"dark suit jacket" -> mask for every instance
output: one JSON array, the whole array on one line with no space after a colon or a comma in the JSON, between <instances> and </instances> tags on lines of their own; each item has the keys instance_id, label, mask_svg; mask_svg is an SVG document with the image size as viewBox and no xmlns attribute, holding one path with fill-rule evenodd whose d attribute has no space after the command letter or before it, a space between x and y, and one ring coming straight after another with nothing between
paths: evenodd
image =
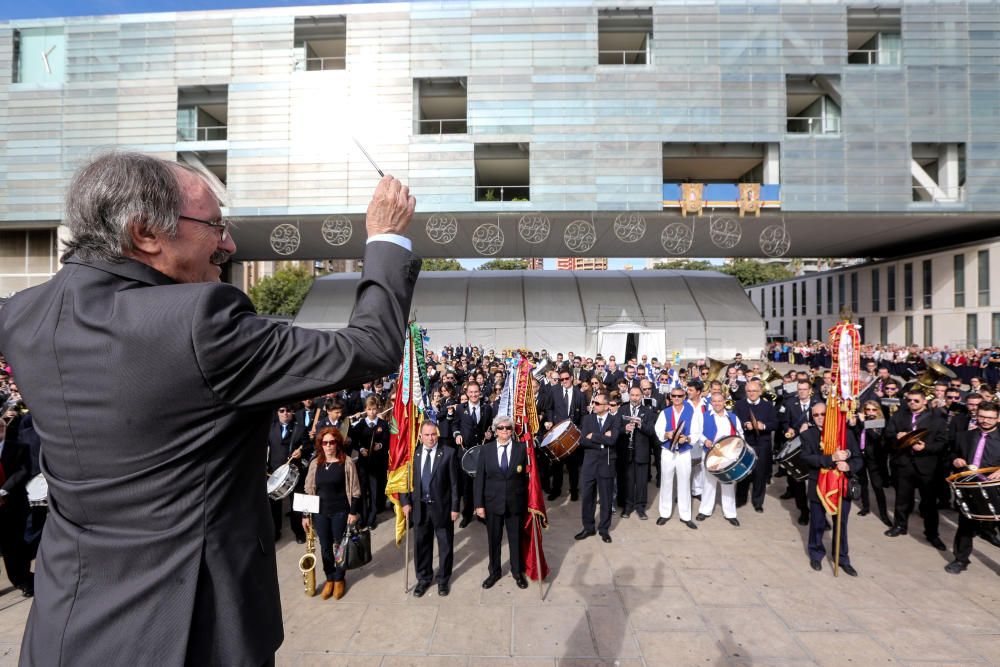
<instances>
[{"instance_id":1,"label":"dark suit jacket","mask_svg":"<svg viewBox=\"0 0 1000 667\"><path fill-rule=\"evenodd\" d=\"M8 510L15 508L19 511L26 507L27 499L25 487L31 478L30 471L30 459L29 448L21 445L16 438L6 438L0 458L0 465L2 465L5 478L2 488L8 494L5 498L3 509ZM22 521L19 532L23 531L23 523Z\"/></svg>"},{"instance_id":2,"label":"dark suit jacket","mask_svg":"<svg viewBox=\"0 0 1000 667\"><path fill-rule=\"evenodd\" d=\"M955 458L962 458L971 466L982 432L978 429L970 431L964 431L958 434ZM996 429L988 435L983 454L979 466L980 468L1000 466L1000 429Z\"/></svg>"},{"instance_id":3,"label":"dark suit jacket","mask_svg":"<svg viewBox=\"0 0 1000 667\"><path fill-rule=\"evenodd\" d=\"M500 469L495 438L484 445L479 457L476 475L474 479L474 503L476 508L483 507L490 514L502 514L507 511L514 515L527 513L527 492L528 478L526 449L523 442L514 441L506 475Z\"/></svg>"},{"instance_id":4,"label":"dark suit jacket","mask_svg":"<svg viewBox=\"0 0 1000 667\"><path fill-rule=\"evenodd\" d=\"M436 529L452 524L450 513L459 511L460 496L458 488L459 470L458 456L454 448L444 447L439 443L436 447L430 483L430 495L431 501L429 505L421 502L422 478L424 448L422 444L418 444L414 453L413 466L412 493L400 494L401 505L412 505L410 518L414 525L420 525L428 518ZM427 516L423 516L426 508Z\"/></svg>"},{"instance_id":5,"label":"dark suit jacket","mask_svg":"<svg viewBox=\"0 0 1000 667\"><path fill-rule=\"evenodd\" d=\"M462 435L462 447L469 448L483 443L486 431L492 429L493 411L491 406L480 400L479 405L479 420L477 424L473 419L468 402L461 404L455 413L452 431L453 435Z\"/></svg>"},{"instance_id":6,"label":"dark suit jacket","mask_svg":"<svg viewBox=\"0 0 1000 667\"><path fill-rule=\"evenodd\" d=\"M937 466L939 455L946 450L948 427L946 421L939 413L926 409L919 415L916 428L928 428L928 433L924 440L926 447L918 453L911 447L900 449L896 447L898 433L904 433L912 430L912 413L903 407L888 420L884 433L883 442L889 454L890 461L893 466L904 467L912 466L923 475L933 475Z\"/></svg>"},{"instance_id":7,"label":"dark suit jacket","mask_svg":"<svg viewBox=\"0 0 1000 667\"><path fill-rule=\"evenodd\" d=\"M583 449L584 455L581 472L596 477L613 478L616 473L617 446L622 429L622 425L618 416L606 413L603 429L599 428L598 417L594 414L587 414L583 419L580 427L581 431L581 438L580 445Z\"/></svg>"},{"instance_id":8,"label":"dark suit jacket","mask_svg":"<svg viewBox=\"0 0 1000 667\"><path fill-rule=\"evenodd\" d=\"M390 426L384 419L378 418L374 428L369 428L366 417L359 420L349 427L352 451L358 453L357 464L366 471L379 472L387 472L389 459ZM367 449L367 456L361 455L360 449ZM382 446L376 450L377 444Z\"/></svg>"},{"instance_id":9,"label":"dark suit jacket","mask_svg":"<svg viewBox=\"0 0 1000 667\"><path fill-rule=\"evenodd\" d=\"M816 490L820 468L831 468L835 466L831 456L827 456L822 453L821 438L821 432L817 427L812 426L801 434L802 447L801 452L802 459L809 467L807 490L810 500L815 501L819 500ZM851 474L857 474L863 468L863 461L857 438L853 430L848 428L846 432L846 442L850 455L847 461Z\"/></svg>"},{"instance_id":10,"label":"dark suit jacket","mask_svg":"<svg viewBox=\"0 0 1000 667\"><path fill-rule=\"evenodd\" d=\"M771 444L772 434L778 427L777 413L773 405L765 399L761 399L757 405L751 406L747 398L734 403L734 412L743 427L746 441L753 446L760 446ZM751 409L757 422L764 424L765 428L763 431L755 432L746 428L746 422L750 422Z\"/></svg>"},{"instance_id":11,"label":"dark suit jacket","mask_svg":"<svg viewBox=\"0 0 1000 667\"><path fill-rule=\"evenodd\" d=\"M268 436L268 471L272 472L285 463L296 449L301 447L302 453L299 463L302 468L301 473L305 473L309 462L316 452L305 428L293 420L289 423L285 438L281 439L282 425L279 421L272 423Z\"/></svg>"},{"instance_id":12,"label":"dark suit jacket","mask_svg":"<svg viewBox=\"0 0 1000 667\"><path fill-rule=\"evenodd\" d=\"M654 426L659 413L655 409L640 405L638 415L642 420L642 424L638 425L632 434L633 460L642 463L648 463L651 453L651 444L655 438ZM625 432L626 421L624 416L632 414L630 402L626 401L619 409L618 415L621 420L621 429L623 446L628 448L629 434Z\"/></svg>"},{"instance_id":13,"label":"dark suit jacket","mask_svg":"<svg viewBox=\"0 0 1000 667\"><path fill-rule=\"evenodd\" d=\"M39 551L34 597L20 654L23 665L187 664L259 665L272 658L283 637L272 522L263 473L266 438L275 405L359 384L397 369L419 261L394 243L369 243L349 327L335 332L298 328L257 316L248 297L233 285L214 283L180 284L146 265L129 259L116 263L70 259L51 281L16 294L0 312L0 348L13 366L42 443L42 467L49 484L49 512Z\"/></svg>"},{"instance_id":14,"label":"dark suit jacket","mask_svg":"<svg viewBox=\"0 0 1000 667\"><path fill-rule=\"evenodd\" d=\"M565 398L565 394L562 387L550 389L549 399L550 398L549 410L544 421L550 421L553 425L570 418L575 425L579 427L584 416L587 412L586 400L582 391L577 387L573 387L571 391L570 406L568 412Z\"/></svg>"}]
</instances>

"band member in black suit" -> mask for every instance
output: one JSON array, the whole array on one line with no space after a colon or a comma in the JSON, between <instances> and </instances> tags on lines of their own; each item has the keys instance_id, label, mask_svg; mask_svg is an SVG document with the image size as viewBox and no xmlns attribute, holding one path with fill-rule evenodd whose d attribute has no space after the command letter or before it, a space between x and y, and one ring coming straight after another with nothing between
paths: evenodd
<instances>
[{"instance_id":1,"label":"band member in black suit","mask_svg":"<svg viewBox=\"0 0 1000 667\"><path fill-rule=\"evenodd\" d=\"M312 398L307 398L302 401L302 406L295 412L295 421L303 426L310 435L310 437L316 437L313 429L319 409L316 399Z\"/></svg>"},{"instance_id":2,"label":"band member in black suit","mask_svg":"<svg viewBox=\"0 0 1000 667\"><path fill-rule=\"evenodd\" d=\"M532 377L532 385L534 394L536 411L538 418L538 429L535 434L535 444L540 444L546 431L544 420L546 415L551 410L551 399L549 393L540 382ZM548 455L539 447L536 452L536 461L539 466L541 484L544 492L548 492L550 460Z\"/></svg>"},{"instance_id":3,"label":"band member in black suit","mask_svg":"<svg viewBox=\"0 0 1000 667\"><path fill-rule=\"evenodd\" d=\"M28 506L25 486L30 478L30 457L28 447L19 445L15 432L9 437L6 421L0 420L0 549L10 583L22 591L23 597L31 597L33 593L33 584L27 547L24 541L25 528L28 512Z\"/></svg>"},{"instance_id":4,"label":"band member in black suit","mask_svg":"<svg viewBox=\"0 0 1000 667\"><path fill-rule=\"evenodd\" d=\"M467 402L463 403L456 411L452 430L460 459L464 452L493 438L491 423L493 419L492 408L481 400L481 386L475 382L470 382L466 389ZM461 495L463 499L461 527L465 527L472 521L474 496L472 480L466 475L460 478Z\"/></svg>"},{"instance_id":5,"label":"band member in black suit","mask_svg":"<svg viewBox=\"0 0 1000 667\"><path fill-rule=\"evenodd\" d=\"M826 553L823 543L823 534L827 528L826 512L817 495L817 485L820 468L835 468L846 474L857 474L862 467L861 453L853 430L847 428L846 435L847 449L834 452L831 456L823 455L821 440L827 406L823 403L816 403L811 409L813 425L802 432L802 459L810 468L808 480L808 494L810 506L808 553L812 569L818 571L822 570L822 561ZM848 545L847 527L851 504L850 499L845 495L841 500L840 537L840 551L838 559L840 569L850 576L857 576L857 572L850 563Z\"/></svg>"},{"instance_id":6,"label":"band member in black suit","mask_svg":"<svg viewBox=\"0 0 1000 667\"><path fill-rule=\"evenodd\" d=\"M364 512L362 516L362 524L374 530L378 523L377 514L385 508L385 491L389 458L390 427L386 421L377 416L381 405L378 399L370 395L366 400L365 416L350 426L349 437L353 451L357 452L358 471L364 499Z\"/></svg>"},{"instance_id":7,"label":"band member in black suit","mask_svg":"<svg viewBox=\"0 0 1000 667\"><path fill-rule=\"evenodd\" d=\"M940 538L938 528L939 521L935 488L935 474L939 453L946 447L947 425L943 417L935 411L928 409L926 396L920 389L912 389L906 393L907 408L898 410L888 422L884 434L883 441L890 451L890 460L894 475L896 490L894 525L884 533L890 537L907 534L909 516L913 509L915 492L920 491L920 512L923 517L926 540L932 545L943 552L947 548ZM896 443L910 432L926 428L929 432L912 446L899 448Z\"/></svg>"},{"instance_id":8,"label":"band member in black suit","mask_svg":"<svg viewBox=\"0 0 1000 667\"><path fill-rule=\"evenodd\" d=\"M18 440L21 446L28 450L29 460L29 481L41 472L40 463L41 440L34 426L32 413L28 412L21 419L18 427L19 433ZM29 507L24 536L29 561L35 559L48 511L48 506Z\"/></svg>"},{"instance_id":9,"label":"band member in black suit","mask_svg":"<svg viewBox=\"0 0 1000 667\"><path fill-rule=\"evenodd\" d=\"M271 473L287 462L300 467L300 475L294 491L301 493L304 486L306 471L313 454L308 433L302 426L295 421L295 409L293 405L285 405L277 409L277 419L271 426L268 436L268 472ZM280 537L281 527L282 509L286 499L270 501L276 542ZM301 512L289 512L291 529L298 543L305 543L305 534L302 528Z\"/></svg>"},{"instance_id":10,"label":"band member in black suit","mask_svg":"<svg viewBox=\"0 0 1000 667\"><path fill-rule=\"evenodd\" d=\"M550 408L545 418L546 431L559 422L569 419L579 428L583 417L586 412L586 401L581 390L573 385L573 379L569 371L559 371L560 386L549 390ZM568 468L571 502L579 499L579 485L580 467L582 460L582 452L579 448L565 460L565 467ZM561 495L564 463L555 461L549 468L549 493L548 500L553 501Z\"/></svg>"},{"instance_id":11,"label":"band member in black suit","mask_svg":"<svg viewBox=\"0 0 1000 667\"><path fill-rule=\"evenodd\" d=\"M519 588L526 589L528 585L521 556L520 537L527 510L528 485L527 456L524 443L513 440L513 422L510 417L500 416L495 419L493 425L497 435L496 439L486 443L481 452L474 480L476 515L486 520L489 549L489 575L482 583L483 589L490 589L501 577L501 544L504 530L507 536L511 574Z\"/></svg>"},{"instance_id":12,"label":"band member in black suit","mask_svg":"<svg viewBox=\"0 0 1000 667\"><path fill-rule=\"evenodd\" d=\"M735 403L734 410L742 425L747 443L753 447L758 458L751 475L737 483L737 506L746 505L748 493L752 483L751 501L755 511L762 512L768 478L772 468L773 453L772 440L773 433L778 425L776 410L770 402L761 398L762 384L759 380L752 380L746 383L746 398Z\"/></svg>"},{"instance_id":13,"label":"band member in black suit","mask_svg":"<svg viewBox=\"0 0 1000 667\"><path fill-rule=\"evenodd\" d=\"M970 470L1000 466L1000 432L997 428L1000 406L995 402L981 402L977 409L978 429L961 431L957 437L955 456L952 463L954 468L961 470L966 469ZM973 538L982 527L980 522L969 518L960 512L958 518L959 522L954 541L953 549L955 560L945 567L946 572L958 574L968 568L973 547ZM1000 470L995 470L987 476L988 481L1000 479Z\"/></svg>"},{"instance_id":14,"label":"band member in black suit","mask_svg":"<svg viewBox=\"0 0 1000 667\"><path fill-rule=\"evenodd\" d=\"M578 541L599 532L605 544L612 541L609 532L614 503L614 488L618 442L621 431L621 425L617 416L608 413L609 396L605 393L597 393L591 401L593 411L584 417L581 424L582 435L580 445L585 453L581 471L582 493L581 507L583 528L575 537ZM600 497L601 517L596 532L594 515L598 493Z\"/></svg>"},{"instance_id":15,"label":"band member in black suit","mask_svg":"<svg viewBox=\"0 0 1000 667\"><path fill-rule=\"evenodd\" d=\"M316 433L325 428L334 428L340 430L347 438L349 430L349 425L346 420L344 403L340 398L334 397L325 399L321 413L319 417L316 421L315 428ZM348 443L348 447L352 443Z\"/></svg>"},{"instance_id":16,"label":"band member in black suit","mask_svg":"<svg viewBox=\"0 0 1000 667\"><path fill-rule=\"evenodd\" d=\"M454 523L458 519L460 498L458 488L460 471L455 449L438 445L438 427L432 422L426 421L421 425L420 436L421 445L416 448L413 461L412 493L402 494L400 498L404 514L409 518L414 529L415 545L414 562L417 581L413 595L420 598L431 585L433 578L433 543L437 540L439 561L437 582L439 596L449 595L453 561Z\"/></svg>"},{"instance_id":17,"label":"band member in black suit","mask_svg":"<svg viewBox=\"0 0 1000 667\"><path fill-rule=\"evenodd\" d=\"M791 440L811 425L810 414L812 406L819 402L812 394L812 387L807 380L797 381L797 391L795 396L788 399L778 411L780 442L786 442ZM805 525L809 522L809 507L806 495L805 482L796 480L791 475L787 475L788 490L780 497L783 499L794 498L799 512L798 524Z\"/></svg>"},{"instance_id":18,"label":"band member in black suit","mask_svg":"<svg viewBox=\"0 0 1000 667\"><path fill-rule=\"evenodd\" d=\"M885 478L886 453L883 439L884 427L865 428L868 423L878 420L885 420L880 404L873 399L863 403L861 418L850 424L858 440L862 460L864 464L858 474L862 487L862 508L858 516L865 516L870 512L869 483L875 496L879 516L882 522L891 528L892 522L887 513L887 505L884 487Z\"/></svg>"}]
</instances>

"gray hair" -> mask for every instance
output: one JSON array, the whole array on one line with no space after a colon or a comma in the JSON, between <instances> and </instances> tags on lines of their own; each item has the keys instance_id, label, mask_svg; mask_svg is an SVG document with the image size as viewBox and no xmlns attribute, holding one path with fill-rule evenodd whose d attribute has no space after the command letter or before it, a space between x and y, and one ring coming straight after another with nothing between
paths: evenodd
<instances>
[{"instance_id":1,"label":"gray hair","mask_svg":"<svg viewBox=\"0 0 1000 667\"><path fill-rule=\"evenodd\" d=\"M63 260L74 254L85 261L102 260L118 262L134 249L131 234L132 225L139 224L150 230L164 233L171 237L175 236L182 203L182 192L177 176L177 168L194 171L184 165L134 152L111 151L100 155L77 171L69 188L66 199L67 222L71 234Z\"/></svg>"},{"instance_id":2,"label":"gray hair","mask_svg":"<svg viewBox=\"0 0 1000 667\"><path fill-rule=\"evenodd\" d=\"M496 429L496 427L505 424L509 424L513 427L513 420L510 416L506 415L500 415L495 417L492 424L494 432Z\"/></svg>"}]
</instances>

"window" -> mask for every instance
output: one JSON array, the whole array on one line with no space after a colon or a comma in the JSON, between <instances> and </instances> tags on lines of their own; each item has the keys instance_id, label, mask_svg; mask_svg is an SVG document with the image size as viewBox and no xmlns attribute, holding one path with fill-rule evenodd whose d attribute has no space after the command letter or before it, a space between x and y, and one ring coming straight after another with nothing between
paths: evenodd
<instances>
[{"instance_id":1,"label":"window","mask_svg":"<svg viewBox=\"0 0 1000 667\"><path fill-rule=\"evenodd\" d=\"M904 319L904 337L906 345L914 345L914 331L913 329L914 325L913 316L907 315Z\"/></svg>"},{"instance_id":2,"label":"window","mask_svg":"<svg viewBox=\"0 0 1000 667\"><path fill-rule=\"evenodd\" d=\"M797 325L798 320L792 320L792 340L797 342L798 338L798 323Z\"/></svg>"},{"instance_id":3,"label":"window","mask_svg":"<svg viewBox=\"0 0 1000 667\"><path fill-rule=\"evenodd\" d=\"M790 285L792 296L792 316L798 315L798 291L797 287L794 283Z\"/></svg>"},{"instance_id":4,"label":"window","mask_svg":"<svg viewBox=\"0 0 1000 667\"><path fill-rule=\"evenodd\" d=\"M783 320L779 322L779 331L780 335L784 336L785 332L785 324L784 320Z\"/></svg>"},{"instance_id":5,"label":"window","mask_svg":"<svg viewBox=\"0 0 1000 667\"><path fill-rule=\"evenodd\" d=\"M777 316L777 304L776 287L772 285L771 292L771 302L772 310L771 314L772 318Z\"/></svg>"},{"instance_id":6,"label":"window","mask_svg":"<svg viewBox=\"0 0 1000 667\"><path fill-rule=\"evenodd\" d=\"M991 346L1000 346L1000 313L992 313L991 338Z\"/></svg>"},{"instance_id":7,"label":"window","mask_svg":"<svg viewBox=\"0 0 1000 667\"><path fill-rule=\"evenodd\" d=\"M858 312L858 272L852 272L850 278L850 306L852 314Z\"/></svg>"},{"instance_id":8,"label":"window","mask_svg":"<svg viewBox=\"0 0 1000 667\"><path fill-rule=\"evenodd\" d=\"M342 16L320 16L318 17L296 17L294 26L293 47L293 71L311 71L342 70L346 69L346 18Z\"/></svg>"},{"instance_id":9,"label":"window","mask_svg":"<svg viewBox=\"0 0 1000 667\"><path fill-rule=\"evenodd\" d=\"M598 11L598 65L649 65L652 47L653 27L652 8L641 9L603 9Z\"/></svg>"},{"instance_id":10,"label":"window","mask_svg":"<svg viewBox=\"0 0 1000 667\"><path fill-rule=\"evenodd\" d=\"M925 315L923 318L923 346L933 346L933 316L929 315Z\"/></svg>"},{"instance_id":11,"label":"window","mask_svg":"<svg viewBox=\"0 0 1000 667\"><path fill-rule=\"evenodd\" d=\"M932 274L932 260L923 260L922 265L922 297L923 308L928 309L932 308L933 287ZM929 346L929 343L924 344Z\"/></svg>"},{"instance_id":12,"label":"window","mask_svg":"<svg viewBox=\"0 0 1000 667\"><path fill-rule=\"evenodd\" d=\"M965 307L965 258L964 254L958 254L953 257L954 269L954 307L958 308Z\"/></svg>"},{"instance_id":13,"label":"window","mask_svg":"<svg viewBox=\"0 0 1000 667\"><path fill-rule=\"evenodd\" d=\"M887 266L887 310L891 312L896 310L896 266Z\"/></svg>"},{"instance_id":14,"label":"window","mask_svg":"<svg viewBox=\"0 0 1000 667\"><path fill-rule=\"evenodd\" d=\"M822 320L817 318L816 323L816 339L821 339L825 336L823 336Z\"/></svg>"},{"instance_id":15,"label":"window","mask_svg":"<svg viewBox=\"0 0 1000 667\"><path fill-rule=\"evenodd\" d=\"M871 308L872 312L879 312L880 308L880 272L878 268L874 268L871 273L871 292L872 306Z\"/></svg>"},{"instance_id":16,"label":"window","mask_svg":"<svg viewBox=\"0 0 1000 667\"><path fill-rule=\"evenodd\" d=\"M837 305L837 315L840 316L843 311L846 304L846 293L845 282L846 284L845 274L841 273L837 277L838 290Z\"/></svg>"},{"instance_id":17,"label":"window","mask_svg":"<svg viewBox=\"0 0 1000 667\"><path fill-rule=\"evenodd\" d=\"M904 266L904 310L911 310L913 307L913 267L912 263L906 263Z\"/></svg>"},{"instance_id":18,"label":"window","mask_svg":"<svg viewBox=\"0 0 1000 667\"><path fill-rule=\"evenodd\" d=\"M866 322L864 317L858 319L858 323L860 327L859 334L860 341L862 344L865 343L866 327Z\"/></svg>"},{"instance_id":19,"label":"window","mask_svg":"<svg viewBox=\"0 0 1000 667\"><path fill-rule=\"evenodd\" d=\"M62 27L50 27L46 28L26 28L13 31L13 61L12 82L33 84L52 83L60 83L65 80L66 68L66 37Z\"/></svg>"},{"instance_id":20,"label":"window","mask_svg":"<svg viewBox=\"0 0 1000 667\"><path fill-rule=\"evenodd\" d=\"M815 296L816 300L815 309L815 314L822 314L822 279L817 279L815 283Z\"/></svg>"},{"instance_id":21,"label":"window","mask_svg":"<svg viewBox=\"0 0 1000 667\"><path fill-rule=\"evenodd\" d=\"M978 306L990 306L990 284L989 249L978 251Z\"/></svg>"},{"instance_id":22,"label":"window","mask_svg":"<svg viewBox=\"0 0 1000 667\"><path fill-rule=\"evenodd\" d=\"M880 317L880 329L879 340L880 344L884 345L888 345L888 317Z\"/></svg>"},{"instance_id":23,"label":"window","mask_svg":"<svg viewBox=\"0 0 1000 667\"><path fill-rule=\"evenodd\" d=\"M450 78L414 79L416 134L467 134L467 77L452 77Z\"/></svg>"},{"instance_id":24,"label":"window","mask_svg":"<svg viewBox=\"0 0 1000 667\"><path fill-rule=\"evenodd\" d=\"M177 141L226 141L228 134L227 126L228 118L228 85L207 85L205 86L188 86L178 88L177 115Z\"/></svg>"},{"instance_id":25,"label":"window","mask_svg":"<svg viewBox=\"0 0 1000 667\"><path fill-rule=\"evenodd\" d=\"M786 315L785 308L785 285L779 285L780 310L780 315L783 319Z\"/></svg>"},{"instance_id":26,"label":"window","mask_svg":"<svg viewBox=\"0 0 1000 667\"><path fill-rule=\"evenodd\" d=\"M766 288L761 288L760 292L761 302L760 308L760 312L762 316L766 316L766 301L767 293Z\"/></svg>"},{"instance_id":27,"label":"window","mask_svg":"<svg viewBox=\"0 0 1000 667\"><path fill-rule=\"evenodd\" d=\"M797 75L786 75L786 130L787 134L836 135L840 133L841 118L840 97L840 75L817 74L813 75Z\"/></svg>"},{"instance_id":28,"label":"window","mask_svg":"<svg viewBox=\"0 0 1000 667\"><path fill-rule=\"evenodd\" d=\"M812 340L812 320L808 319L806 321L806 341Z\"/></svg>"},{"instance_id":29,"label":"window","mask_svg":"<svg viewBox=\"0 0 1000 667\"><path fill-rule=\"evenodd\" d=\"M807 291L806 283L804 280L800 285L800 297L801 301L800 306L800 315L806 315L807 313L806 297Z\"/></svg>"},{"instance_id":30,"label":"window","mask_svg":"<svg viewBox=\"0 0 1000 667\"><path fill-rule=\"evenodd\" d=\"M852 8L848 7L847 12L847 64L868 66L881 65L899 65L901 61L901 22L900 9L876 7Z\"/></svg>"},{"instance_id":31,"label":"window","mask_svg":"<svg viewBox=\"0 0 1000 667\"><path fill-rule=\"evenodd\" d=\"M475 201L530 201L530 164L528 143L489 143L475 145L474 150L475 172Z\"/></svg>"},{"instance_id":32,"label":"window","mask_svg":"<svg viewBox=\"0 0 1000 667\"><path fill-rule=\"evenodd\" d=\"M966 148L964 143L912 143L911 148L911 166L912 201L925 204L964 202L965 198L966 158Z\"/></svg>"},{"instance_id":33,"label":"window","mask_svg":"<svg viewBox=\"0 0 1000 667\"><path fill-rule=\"evenodd\" d=\"M978 316L974 313L967 314L966 323L966 345L969 347L976 347L978 343Z\"/></svg>"},{"instance_id":34,"label":"window","mask_svg":"<svg viewBox=\"0 0 1000 667\"><path fill-rule=\"evenodd\" d=\"M827 298L826 303L827 307L826 310L826 314L832 314L833 310L833 276L828 276L826 282L826 296Z\"/></svg>"}]
</instances>

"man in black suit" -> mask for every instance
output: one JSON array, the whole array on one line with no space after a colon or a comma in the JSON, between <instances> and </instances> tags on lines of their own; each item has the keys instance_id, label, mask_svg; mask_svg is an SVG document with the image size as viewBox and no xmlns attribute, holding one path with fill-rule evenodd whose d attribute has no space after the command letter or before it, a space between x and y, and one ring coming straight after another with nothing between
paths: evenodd
<instances>
[{"instance_id":1,"label":"man in black suit","mask_svg":"<svg viewBox=\"0 0 1000 667\"><path fill-rule=\"evenodd\" d=\"M617 416L608 414L609 397L605 392L594 395L591 403L593 412L584 416L581 425L581 447L585 453L581 471L582 495L581 509L583 528L575 537L578 541L599 532L605 544L612 541L609 532L614 505L614 487L618 441L621 431L621 426ZM595 532L595 515L597 494L600 498L600 521Z\"/></svg>"},{"instance_id":2,"label":"man in black suit","mask_svg":"<svg viewBox=\"0 0 1000 667\"><path fill-rule=\"evenodd\" d=\"M737 507L745 505L750 487L752 482L751 502L756 512L762 512L768 479L771 473L773 452L772 438L778 423L776 410L770 402L761 398L762 384L759 380L752 380L746 383L746 399L735 402L734 411L743 427L746 441L752 446L757 456L757 462L751 474L737 484Z\"/></svg>"},{"instance_id":3,"label":"man in black suit","mask_svg":"<svg viewBox=\"0 0 1000 667\"><path fill-rule=\"evenodd\" d=\"M939 520L935 490L935 473L939 455L946 447L948 426L944 418L936 411L928 409L926 395L919 389L912 389L906 392L906 408L898 410L888 421L882 441L890 453L890 460L896 489L894 525L884 533L891 538L908 533L908 517L913 510L915 493L919 491L921 499L919 509L924 521L925 537L930 544L941 551L947 550L939 535ZM926 436L910 446L900 447L896 443L910 432L927 428Z\"/></svg>"},{"instance_id":4,"label":"man in black suit","mask_svg":"<svg viewBox=\"0 0 1000 667\"><path fill-rule=\"evenodd\" d=\"M545 419L546 431L554 425L569 418L578 428L586 411L585 397L578 387L574 387L572 376L568 371L560 371L558 376L560 385L549 390L550 407ZM579 497L579 481L582 452L579 448L564 461L556 462L549 467L549 493L548 500L553 501L561 495L564 465L568 469L571 501L577 501Z\"/></svg>"},{"instance_id":5,"label":"man in black suit","mask_svg":"<svg viewBox=\"0 0 1000 667\"><path fill-rule=\"evenodd\" d=\"M319 410L319 406L315 398L310 397L303 399L301 407L295 412L295 421L303 426L307 433L312 434Z\"/></svg>"},{"instance_id":6,"label":"man in black suit","mask_svg":"<svg viewBox=\"0 0 1000 667\"><path fill-rule=\"evenodd\" d=\"M353 450L357 452L357 466L365 504L362 524L374 530L378 524L377 514L384 509L389 459L390 428L388 423L377 415L382 404L376 397L370 396L366 399L365 416L350 426L349 432Z\"/></svg>"},{"instance_id":7,"label":"man in black suit","mask_svg":"<svg viewBox=\"0 0 1000 667\"><path fill-rule=\"evenodd\" d=\"M501 577L501 544L504 531L507 535L511 575L520 589L529 587L524 572L520 546L521 532L527 510L528 485L527 456L524 443L513 440L513 422L509 417L501 416L495 419L493 425L497 434L496 439L486 443L480 453L476 475L474 479L476 515L486 520L489 549L489 574L482 584L483 589L490 589Z\"/></svg>"},{"instance_id":8,"label":"man in black suit","mask_svg":"<svg viewBox=\"0 0 1000 667\"><path fill-rule=\"evenodd\" d=\"M654 436L654 425L658 412L655 407L643 405L642 389L634 387L629 391L628 400L618 411L623 423L623 430L626 446L624 453L627 459L626 476L626 499L625 506L621 514L622 518L629 518L634 511L641 520L647 520L646 510L648 499L649 462L652 453L651 442Z\"/></svg>"},{"instance_id":9,"label":"man in black suit","mask_svg":"<svg viewBox=\"0 0 1000 667\"><path fill-rule=\"evenodd\" d=\"M538 429L535 434L535 444L539 445L546 431L544 419L550 409L551 399L549 393L539 381L532 378L533 393L535 400L536 413L539 418ZM543 492L548 492L550 459L539 446L536 450L536 462L539 467L541 484Z\"/></svg>"},{"instance_id":10,"label":"man in black suit","mask_svg":"<svg viewBox=\"0 0 1000 667\"><path fill-rule=\"evenodd\" d=\"M401 494L400 500L404 514L409 518L414 529L415 545L414 561L417 583L413 593L415 597L422 597L433 581L433 545L435 538L438 546L439 564L437 581L439 596L449 595L453 561L454 523L459 514L459 500L458 483L460 472L455 449L438 445L439 431L434 422L426 421L421 425L420 436L421 445L416 448L413 461L412 493Z\"/></svg>"},{"instance_id":11,"label":"man in black suit","mask_svg":"<svg viewBox=\"0 0 1000 667\"><path fill-rule=\"evenodd\" d=\"M811 407L820 402L813 395L812 387L808 381L798 381L796 395L787 399L778 411L779 431L780 436L776 436L776 440L782 445L796 437L811 425ZM809 507L807 499L805 482L797 480L791 475L786 475L788 487L781 499L794 498L799 514L798 523L805 526L809 521Z\"/></svg>"},{"instance_id":12,"label":"man in black suit","mask_svg":"<svg viewBox=\"0 0 1000 667\"><path fill-rule=\"evenodd\" d=\"M108 152L82 166L67 189L66 208L69 231L62 269L47 283L19 292L0 309L0 349L18 373L18 385L32 412L43 450L42 467L49 485L49 513L39 552L34 598L20 654L23 664L196 664L259 665L272 661L283 636L272 522L265 489L265 445L275 406L334 391L396 370L419 265L405 236L416 200L390 175L379 182L367 213L363 273L347 327L337 331L304 329L258 317L248 297L236 287L220 283L224 263L237 250L211 186L192 168L137 153Z\"/></svg>"},{"instance_id":13,"label":"man in black suit","mask_svg":"<svg viewBox=\"0 0 1000 667\"><path fill-rule=\"evenodd\" d=\"M308 433L303 426L295 421L295 410L293 405L286 405L278 408L276 421L272 424L268 437L268 474L272 473L287 462L299 468L299 477L293 492L302 493L309 462L315 453L310 441ZM282 511L287 499L270 500L275 540L280 539ZM306 539L302 526L301 512L289 511L291 529L298 543L304 544Z\"/></svg>"},{"instance_id":14,"label":"man in black suit","mask_svg":"<svg viewBox=\"0 0 1000 667\"><path fill-rule=\"evenodd\" d=\"M460 459L468 449L479 445L492 438L491 423L493 419L492 407L481 401L481 388L477 382L469 382L466 389L467 402L461 404L455 414L452 430ZM467 475L462 477L460 483L462 499L462 519L459 526L464 529L472 520L474 499L473 484Z\"/></svg>"},{"instance_id":15,"label":"man in black suit","mask_svg":"<svg viewBox=\"0 0 1000 667\"><path fill-rule=\"evenodd\" d=\"M0 419L0 549L10 582L21 591L24 597L31 597L34 592L32 577L30 570L30 560L24 538L28 509L27 497L25 487L30 478L30 459L28 447L19 445L15 429L11 438L6 422Z\"/></svg>"},{"instance_id":16,"label":"man in black suit","mask_svg":"<svg viewBox=\"0 0 1000 667\"><path fill-rule=\"evenodd\" d=\"M836 468L845 474L856 475L861 470L863 463L858 442L853 430L846 429L846 449L837 451L828 456L823 453L821 442L826 410L825 403L817 403L811 407L812 424L801 433L802 443L802 459L810 468L808 480L808 494L810 507L809 536L807 549L812 569L818 571L822 570L822 561L826 553L823 543L823 534L827 528L826 512L817 495L817 486L820 468ZM840 536L840 550L837 556L840 570L853 577L857 577L857 572L850 563L848 544L847 528L851 505L850 499L845 495L841 501Z\"/></svg>"}]
</instances>

